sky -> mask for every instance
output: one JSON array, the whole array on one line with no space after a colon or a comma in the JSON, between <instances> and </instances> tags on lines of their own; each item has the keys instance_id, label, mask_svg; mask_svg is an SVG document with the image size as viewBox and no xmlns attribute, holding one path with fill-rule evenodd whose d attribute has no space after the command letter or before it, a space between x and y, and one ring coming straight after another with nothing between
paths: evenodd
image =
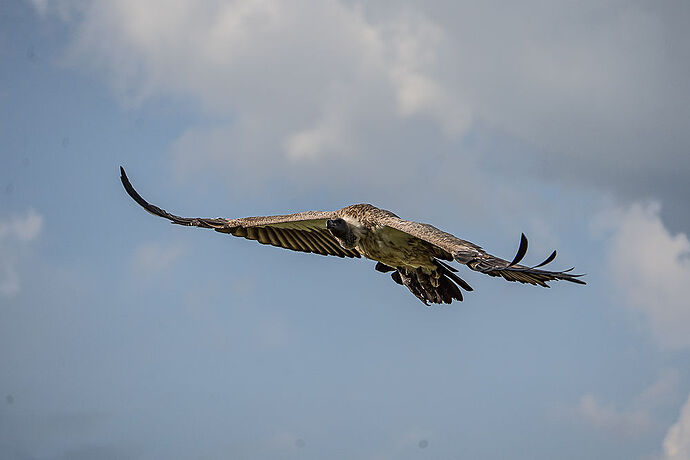
<instances>
[{"instance_id":1,"label":"sky","mask_svg":"<svg viewBox=\"0 0 690 460\"><path fill-rule=\"evenodd\" d=\"M0 459L458 459L462 458L690 460L690 129L690 3L594 0L545 2L383 1L316 0L266 1L7 0L0 3ZM531 239L526 261L537 263L557 248L556 268L576 267L588 284L553 283L551 289L509 283L457 266L474 289L462 303L428 308L368 262L296 253L204 230L173 226L144 212L126 195L118 179L122 164L136 188L153 203L184 216L237 217L332 209L366 201L409 219L433 224L507 259L514 255L522 231Z\"/></svg>"}]
</instances>

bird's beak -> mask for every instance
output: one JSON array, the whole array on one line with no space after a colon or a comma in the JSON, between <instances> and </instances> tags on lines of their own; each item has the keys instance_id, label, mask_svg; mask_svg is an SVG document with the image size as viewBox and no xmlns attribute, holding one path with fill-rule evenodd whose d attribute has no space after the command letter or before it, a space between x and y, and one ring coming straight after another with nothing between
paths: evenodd
<instances>
[{"instance_id":1,"label":"bird's beak","mask_svg":"<svg viewBox=\"0 0 690 460\"><path fill-rule=\"evenodd\" d=\"M333 223L333 221L329 219L326 223L326 228L329 229L333 228L336 226Z\"/></svg>"}]
</instances>

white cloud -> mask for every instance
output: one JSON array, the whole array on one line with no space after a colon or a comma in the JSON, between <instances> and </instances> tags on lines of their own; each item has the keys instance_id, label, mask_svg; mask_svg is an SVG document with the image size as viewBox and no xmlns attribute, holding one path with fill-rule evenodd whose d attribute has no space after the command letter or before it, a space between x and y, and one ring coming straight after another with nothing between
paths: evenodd
<instances>
[{"instance_id":1,"label":"white cloud","mask_svg":"<svg viewBox=\"0 0 690 460\"><path fill-rule=\"evenodd\" d=\"M607 256L607 266L616 287L623 297L627 307L642 314L649 322L651 331L656 342L665 349L677 349L690 347L690 310L688 302L690 298L690 242L684 233L671 234L659 217L660 207L658 203L636 203L628 207L613 209L601 216L599 225L607 226L612 232L609 252Z\"/></svg>"},{"instance_id":2,"label":"white cloud","mask_svg":"<svg viewBox=\"0 0 690 460\"><path fill-rule=\"evenodd\" d=\"M38 214L33 210L29 210L24 217L20 217L16 216L11 218L6 222L0 222L0 239L13 239L25 242L35 239L39 234L42 227L42 216Z\"/></svg>"},{"instance_id":3,"label":"white cloud","mask_svg":"<svg viewBox=\"0 0 690 460\"><path fill-rule=\"evenodd\" d=\"M0 295L7 297L11 297L20 291L20 286L19 277L14 266L15 261L11 258L4 254L3 260L0 264Z\"/></svg>"},{"instance_id":4,"label":"white cloud","mask_svg":"<svg viewBox=\"0 0 690 460\"><path fill-rule=\"evenodd\" d=\"M690 345L690 256L690 241L685 233L672 234L660 219L660 205L656 203L635 203L626 207L612 208L600 217L593 227L610 231L610 247L607 257L607 266L618 291L625 300L625 305L646 318L655 341L664 349L687 349ZM644 423L644 418L655 405L671 400L679 381L677 371L668 371L638 396L633 416L630 420ZM668 430L663 445L663 460L690 460L690 397L682 409L678 421ZM597 410L596 400L585 400L591 413L603 420L620 421L628 417L618 417L611 407Z\"/></svg>"},{"instance_id":5,"label":"white cloud","mask_svg":"<svg viewBox=\"0 0 690 460\"><path fill-rule=\"evenodd\" d=\"M122 0L105 2L72 2L73 7L81 7L83 20L79 21L71 52L73 58L101 72L121 96L132 104L162 94L182 97L191 96L217 117L231 117L231 124L246 127L256 124L262 127L247 141L260 143L268 136L269 148L295 159L324 155L342 142L365 111L379 118L421 116L436 120L449 132L457 133L466 127L464 110L450 101L443 86L427 70L437 65L434 46L443 40L443 32L420 15L406 10L379 24L368 22L361 10L334 0L304 0L290 3L259 0L243 2L196 2L189 0L171 3L163 1L140 2ZM37 2L37 10L46 12L45 2Z\"/></svg>"},{"instance_id":6,"label":"white cloud","mask_svg":"<svg viewBox=\"0 0 690 460\"><path fill-rule=\"evenodd\" d=\"M640 393L635 400L635 407L646 410L652 410L657 407L664 405L674 400L678 390L679 378L679 374L677 370L673 369L663 369L657 379Z\"/></svg>"},{"instance_id":7,"label":"white cloud","mask_svg":"<svg viewBox=\"0 0 690 460\"><path fill-rule=\"evenodd\" d=\"M663 460L690 460L690 396L681 410L678 420L668 431L663 442Z\"/></svg>"},{"instance_id":8,"label":"white cloud","mask_svg":"<svg viewBox=\"0 0 690 460\"><path fill-rule=\"evenodd\" d=\"M275 434L265 441L268 447L279 451L284 451L288 449L292 449L298 445L305 445L297 442L302 439L292 433L286 431L282 431Z\"/></svg>"},{"instance_id":9,"label":"white cloud","mask_svg":"<svg viewBox=\"0 0 690 460\"><path fill-rule=\"evenodd\" d=\"M659 373L658 377L639 393L630 403L628 407L618 408L614 404L601 402L591 392L583 395L577 405L564 411L568 417L573 416L579 421L605 432L622 437L634 437L649 433L659 424L657 418L659 409L666 408L669 404L674 402L678 392L679 374L675 369L664 369Z\"/></svg>"},{"instance_id":10,"label":"white cloud","mask_svg":"<svg viewBox=\"0 0 690 460\"><path fill-rule=\"evenodd\" d=\"M640 410L636 410L626 411L618 410L611 404L602 404L596 400L592 394L585 394L581 399L575 410L576 415L579 419L584 421L598 429L604 430L616 435L632 437L649 431L652 425L649 415L646 411Z\"/></svg>"},{"instance_id":11,"label":"white cloud","mask_svg":"<svg viewBox=\"0 0 690 460\"><path fill-rule=\"evenodd\" d=\"M134 270L140 273L145 273L149 274L159 272L168 267L183 255L184 251L181 247L173 244L166 244L158 242L151 242L142 245L135 250L132 259L132 266Z\"/></svg>"},{"instance_id":12,"label":"white cloud","mask_svg":"<svg viewBox=\"0 0 690 460\"><path fill-rule=\"evenodd\" d=\"M288 157L293 160L301 160L307 158L315 158L325 151L331 150L337 146L336 140L340 137L337 133L337 128L324 123L319 126L298 132L289 136L285 143Z\"/></svg>"},{"instance_id":13,"label":"white cloud","mask_svg":"<svg viewBox=\"0 0 690 460\"><path fill-rule=\"evenodd\" d=\"M21 290L21 281L17 269L23 248L25 247L27 243L37 238L40 233L43 222L42 216L32 210L28 210L25 216L15 216L6 221L0 223L0 296L9 297L16 295Z\"/></svg>"}]
</instances>

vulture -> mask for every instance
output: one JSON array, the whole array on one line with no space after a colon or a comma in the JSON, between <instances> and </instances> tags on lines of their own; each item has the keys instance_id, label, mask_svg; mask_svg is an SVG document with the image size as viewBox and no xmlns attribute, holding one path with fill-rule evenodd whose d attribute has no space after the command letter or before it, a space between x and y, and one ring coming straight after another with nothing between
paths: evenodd
<instances>
[{"instance_id":1,"label":"vulture","mask_svg":"<svg viewBox=\"0 0 690 460\"><path fill-rule=\"evenodd\" d=\"M364 257L376 261L375 270L390 274L394 282L405 287L425 305L450 303L463 300L462 290L473 291L472 287L457 274L458 270L446 262L456 261L476 271L513 282L518 282L548 287L548 281L561 280L584 285L580 275L569 273L573 270L549 271L540 268L552 262L556 256L555 250L542 262L533 266L520 265L528 246L527 238L522 234L517 253L511 262L489 254L477 245L445 232L431 225L402 219L392 212L367 204L356 204L333 211L309 211L284 215L236 218L190 218L176 216L144 200L132 186L124 170L120 167L121 181L129 196L151 214L167 219L174 224L206 228L270 245L297 251L348 258Z\"/></svg>"}]
</instances>

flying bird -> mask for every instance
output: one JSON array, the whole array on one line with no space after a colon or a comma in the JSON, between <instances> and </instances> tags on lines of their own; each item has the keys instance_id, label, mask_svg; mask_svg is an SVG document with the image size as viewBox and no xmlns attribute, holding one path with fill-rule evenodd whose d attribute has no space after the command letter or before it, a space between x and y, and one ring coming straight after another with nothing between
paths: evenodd
<instances>
[{"instance_id":1,"label":"flying bird","mask_svg":"<svg viewBox=\"0 0 690 460\"><path fill-rule=\"evenodd\" d=\"M408 288L411 293L427 306L431 303L446 304L463 300L462 290L473 291L472 287L457 275L458 270L445 262L457 261L476 271L507 280L548 287L547 281L564 280L579 284L585 284L578 275L569 273L572 269L561 271L547 271L540 268L555 260L556 250L540 264L531 267L519 265L527 250L527 238L522 234L518 252L511 262L486 253L480 246L456 237L431 225L402 219L393 213L369 204L356 204L333 211L308 211L294 214L231 219L221 218L189 218L176 216L144 200L132 186L124 170L120 167L122 185L131 198L151 214L165 218L178 225L201 227L270 245L303 252L352 258L364 257L376 261L375 270L391 274L393 281Z\"/></svg>"}]
</instances>

